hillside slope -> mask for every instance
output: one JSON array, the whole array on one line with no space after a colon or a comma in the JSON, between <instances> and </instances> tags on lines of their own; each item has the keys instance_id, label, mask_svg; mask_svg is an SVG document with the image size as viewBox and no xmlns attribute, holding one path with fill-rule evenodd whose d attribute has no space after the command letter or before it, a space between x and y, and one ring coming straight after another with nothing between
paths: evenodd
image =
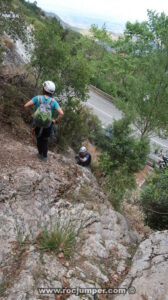
<instances>
[{"instance_id":1,"label":"hillside slope","mask_svg":"<svg viewBox=\"0 0 168 300\"><path fill-rule=\"evenodd\" d=\"M25 294L28 289L31 295L35 295L37 292L36 287L53 285L54 280L59 281L59 286L63 281L64 277L68 277L67 281L71 286L83 284L87 286L101 285L105 282L110 282L112 279L111 275L117 273L120 275L125 272L127 268L126 261L130 256L128 248L137 242L137 234L130 229L123 216L113 210L110 204L106 200L89 170L80 168L70 160L60 155L50 153L50 161L46 165L36 158L36 152L35 148L21 143L12 139L5 135L1 135L0 139L3 144L1 148L2 154L5 153L4 159L1 160L1 189L0 210L1 228L0 232L1 244L0 251L1 277L8 278L8 284L10 288L6 290L5 294L8 299L14 295L16 300L20 294ZM48 262L44 267L40 262L40 252L36 251L34 244L36 238L40 232L42 226L47 225L49 226L50 218L54 224L59 219L63 222L69 219L75 226L76 230L81 227L80 235L77 238L77 245L72 257L68 263L69 267L64 267L66 260L61 260L53 254L45 253L44 258ZM28 243L26 244L25 255L22 270L18 270L16 265L14 275L11 270L16 249L14 249L17 242L19 232L21 232L23 242L29 235ZM42 278L38 277L38 283L35 282L34 273L37 268L42 268ZM23 248L21 246L17 245L17 251ZM54 267L55 264L59 266L58 271ZM44 273L46 273L44 280Z\"/></svg>"},{"instance_id":2,"label":"hillside slope","mask_svg":"<svg viewBox=\"0 0 168 300\"><path fill-rule=\"evenodd\" d=\"M22 295L23 299L27 293L34 299L38 299L37 287L64 286L72 286L100 287L108 283L117 282L127 270L127 261L130 257L129 250L138 240L138 235L130 229L124 217L113 210L110 204L100 190L95 179L89 170L77 166L72 160L57 154L50 152L50 162L46 164L37 159L35 148L21 143L2 133L0 139L2 144L1 151L1 173L0 188L1 192L0 203L0 218L1 222L0 235L0 252L1 290L7 281L6 290L4 287L3 299L19 299ZM43 259L45 263L40 262L41 253L36 249L35 242L44 225L49 226L51 221L54 225L59 219L61 223L70 221L75 227L75 231L81 229L76 238L76 246L72 255L71 259L60 258L53 253L44 252ZM14 260L18 254L20 260Z\"/></svg>"},{"instance_id":3,"label":"hillside slope","mask_svg":"<svg viewBox=\"0 0 168 300\"><path fill-rule=\"evenodd\" d=\"M0 135L1 148L0 205L0 294L3 299L42 299L38 293L38 287L82 287L93 288L116 287L122 282L129 270L132 257L140 240L139 236L130 226L122 215L114 210L100 189L94 177L89 170L76 165L73 160L64 156L50 152L50 158L48 163L41 162L36 156L36 151L34 147L13 139L12 135L4 133ZM38 238L45 225L49 231L52 225L59 221L62 226L68 223L73 225L76 235L76 243L70 258L66 258L63 248L57 254L49 251L41 251L37 247ZM152 246L147 242L143 252L148 261L148 253ZM162 272L162 260L157 260L157 267ZM167 231L162 236L162 243L166 243ZM162 280L162 290L166 285L166 275ZM72 295L69 299L80 299L80 297ZM85 295L85 299L93 299L92 295ZM110 295L104 295L103 299L112 299ZM56 299L53 294L49 299ZM148 265L148 273L152 266ZM134 264L138 255L136 254ZM135 299L145 299L141 297ZM159 297L154 299L164 299ZM143 283L141 289L143 290Z\"/></svg>"},{"instance_id":4,"label":"hillside slope","mask_svg":"<svg viewBox=\"0 0 168 300\"><path fill-rule=\"evenodd\" d=\"M136 295L127 294L125 299L153 299L160 300L167 299L167 278L168 274L167 263L167 255L168 231L156 232L143 241L144 236L137 233L125 217L114 209L111 203L104 194L90 170L76 165L75 159L49 151L49 160L46 164L37 158L36 147L32 144L30 127L31 117L25 114L23 107L26 101L40 92L28 81L28 76L24 71L24 61L16 46L10 41L8 36L5 58L0 77L0 146L0 262L0 298L5 300L68 299L73 300L86 299L115 299L115 295L108 294L94 295L74 295L59 297L53 294L40 295L38 288L56 288L60 287L81 288L110 288L122 286L129 288L133 285L136 289ZM32 14L38 14L37 8L33 7L30 17L32 21ZM50 250L57 239L55 250ZM123 299L123 294L116 299ZM41 246L40 241L46 242ZM68 234L72 226L72 233Z\"/></svg>"}]
</instances>

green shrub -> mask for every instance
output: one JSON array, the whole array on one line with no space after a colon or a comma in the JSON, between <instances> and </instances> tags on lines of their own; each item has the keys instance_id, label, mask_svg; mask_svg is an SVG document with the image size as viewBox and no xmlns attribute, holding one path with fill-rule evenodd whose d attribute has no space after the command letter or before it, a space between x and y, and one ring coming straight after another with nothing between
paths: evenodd
<instances>
[{"instance_id":1,"label":"green shrub","mask_svg":"<svg viewBox=\"0 0 168 300\"><path fill-rule=\"evenodd\" d=\"M58 221L58 223L56 223L54 227L49 229L45 227L45 229L44 227L40 236L37 240L38 249L42 250L43 251L52 251L58 254L59 252L63 252L66 257L70 257L75 248L75 242L76 234L73 227L69 224L65 224L61 225Z\"/></svg>"},{"instance_id":2,"label":"green shrub","mask_svg":"<svg viewBox=\"0 0 168 300\"><path fill-rule=\"evenodd\" d=\"M159 170L155 170L154 174L151 175L148 180L146 185L143 190L141 194L141 204L145 214L145 220L146 222L151 228L159 230L168 229L168 168L164 168L166 169Z\"/></svg>"},{"instance_id":3,"label":"green shrub","mask_svg":"<svg viewBox=\"0 0 168 300\"><path fill-rule=\"evenodd\" d=\"M87 107L83 105L79 99L74 98L70 98L64 105L63 108L64 112L64 116L58 127L58 129L56 135L56 141L59 146L64 149L68 146L73 146L74 150L78 150L81 145L82 141L83 141L89 138L92 139L100 123L95 116L92 115Z\"/></svg>"},{"instance_id":4,"label":"green shrub","mask_svg":"<svg viewBox=\"0 0 168 300\"><path fill-rule=\"evenodd\" d=\"M133 136L133 133L130 127L130 121L126 118L114 122L114 124L109 126L106 131L108 135L99 132L98 146L103 149L99 156L99 165L105 176L105 179L103 185L106 191L109 195L114 207L118 210L120 209L120 205L127 191L131 191L136 185L134 173L140 170L146 164L147 156L149 152L149 144L148 140L144 139L139 140Z\"/></svg>"},{"instance_id":5,"label":"green shrub","mask_svg":"<svg viewBox=\"0 0 168 300\"><path fill-rule=\"evenodd\" d=\"M134 174L128 171L128 169L126 165L124 165L117 168L110 172L110 168L104 179L102 185L104 191L108 196L114 208L118 211L120 211L120 207L125 195L136 187L136 182ZM105 167L106 171L111 161L107 159L107 155L104 161L100 163L100 164L102 168ZM103 163L107 164L103 166L102 163L105 164Z\"/></svg>"},{"instance_id":6,"label":"green shrub","mask_svg":"<svg viewBox=\"0 0 168 300\"><path fill-rule=\"evenodd\" d=\"M133 134L133 132L130 126L130 121L126 118L116 121L107 128L109 135L105 137L105 133L103 139L99 139L98 145L105 151L109 154L109 160L111 161L110 166L111 169L115 169L120 166L126 165L129 171L137 171L141 169L146 163L150 148L149 147L149 142L146 138L138 140ZM103 159L103 154L100 158ZM109 170L109 165L108 168Z\"/></svg>"}]
</instances>

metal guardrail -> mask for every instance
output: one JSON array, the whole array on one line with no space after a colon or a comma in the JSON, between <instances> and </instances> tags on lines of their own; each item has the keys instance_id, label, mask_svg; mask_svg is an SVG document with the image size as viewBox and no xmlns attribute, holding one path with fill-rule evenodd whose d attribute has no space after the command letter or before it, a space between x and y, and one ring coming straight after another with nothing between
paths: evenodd
<instances>
[{"instance_id":1,"label":"metal guardrail","mask_svg":"<svg viewBox=\"0 0 168 300\"><path fill-rule=\"evenodd\" d=\"M108 100L112 101L113 99L113 97L105 92L92 85L90 85L90 89L92 90L101 96L102 96Z\"/></svg>"},{"instance_id":2,"label":"metal guardrail","mask_svg":"<svg viewBox=\"0 0 168 300\"><path fill-rule=\"evenodd\" d=\"M153 142L151 138L151 152L148 159L148 165L153 166L159 167L159 163L162 161L161 156L157 153L154 152L155 145L158 145L159 148L159 146L164 150L165 154L167 149L168 149L166 146L162 145L158 142ZM112 104L114 101L114 100L112 96L108 94L103 91L92 85L90 85L90 90L94 92L102 97L106 100L111 102Z\"/></svg>"}]
</instances>

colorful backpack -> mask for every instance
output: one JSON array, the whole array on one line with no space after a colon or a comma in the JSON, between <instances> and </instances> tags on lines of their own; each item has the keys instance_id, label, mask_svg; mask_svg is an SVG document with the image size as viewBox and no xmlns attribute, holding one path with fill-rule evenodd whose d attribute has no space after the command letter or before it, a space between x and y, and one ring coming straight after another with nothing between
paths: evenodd
<instances>
[{"instance_id":1,"label":"colorful backpack","mask_svg":"<svg viewBox=\"0 0 168 300\"><path fill-rule=\"evenodd\" d=\"M52 113L51 106L53 102L53 101L52 97L51 100L49 102L45 103L42 102L41 96L40 95L38 100L39 102L39 106L35 112L33 117L35 125L35 126L40 127L47 128L51 126L52 122Z\"/></svg>"}]
</instances>

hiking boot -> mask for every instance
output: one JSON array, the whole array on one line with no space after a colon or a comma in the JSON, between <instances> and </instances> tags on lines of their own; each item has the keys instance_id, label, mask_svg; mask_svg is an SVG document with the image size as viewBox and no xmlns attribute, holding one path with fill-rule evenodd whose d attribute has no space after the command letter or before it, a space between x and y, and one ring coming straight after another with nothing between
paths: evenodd
<instances>
[{"instance_id":1,"label":"hiking boot","mask_svg":"<svg viewBox=\"0 0 168 300\"><path fill-rule=\"evenodd\" d=\"M46 162L48 161L48 157L42 157L42 160Z\"/></svg>"},{"instance_id":2,"label":"hiking boot","mask_svg":"<svg viewBox=\"0 0 168 300\"><path fill-rule=\"evenodd\" d=\"M38 153L37 156L41 161L43 158L43 156L42 155Z\"/></svg>"}]
</instances>

